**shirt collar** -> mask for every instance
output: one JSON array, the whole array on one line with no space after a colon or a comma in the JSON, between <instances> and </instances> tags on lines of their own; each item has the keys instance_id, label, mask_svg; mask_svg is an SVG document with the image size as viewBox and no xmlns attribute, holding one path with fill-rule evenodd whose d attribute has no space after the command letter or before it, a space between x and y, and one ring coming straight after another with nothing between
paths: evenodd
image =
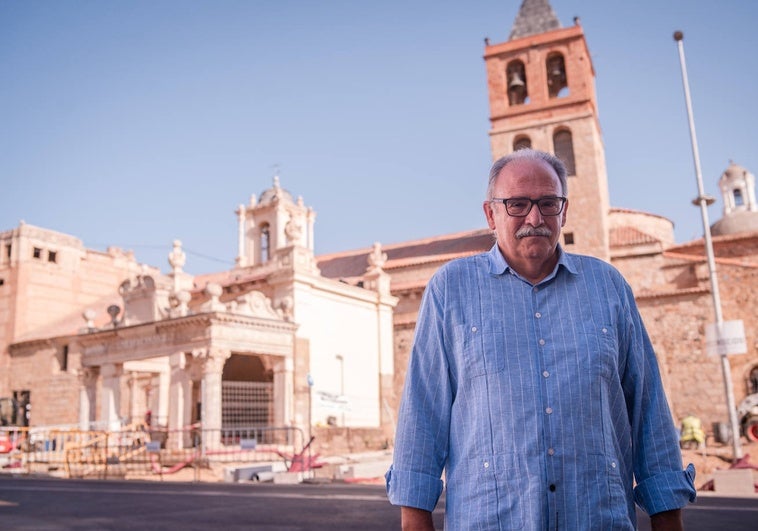
<instances>
[{"instance_id":1,"label":"shirt collar","mask_svg":"<svg viewBox=\"0 0 758 531\"><path fill-rule=\"evenodd\" d=\"M495 275L501 275L509 271L518 276L518 274L510 267L500 251L496 242L487 254L488 260L488 269L490 274ZM542 282L550 280L556 275L558 270L561 266L568 272L572 274L577 274L577 269L574 257L568 253L564 252L559 243L557 247L559 255L558 261L554 270Z\"/></svg>"}]
</instances>

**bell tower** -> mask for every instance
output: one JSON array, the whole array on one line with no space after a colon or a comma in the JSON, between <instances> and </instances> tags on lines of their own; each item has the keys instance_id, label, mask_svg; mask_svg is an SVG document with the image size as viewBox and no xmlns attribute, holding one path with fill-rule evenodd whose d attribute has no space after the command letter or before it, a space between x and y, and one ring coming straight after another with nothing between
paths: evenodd
<instances>
[{"instance_id":1,"label":"bell tower","mask_svg":"<svg viewBox=\"0 0 758 531\"><path fill-rule=\"evenodd\" d=\"M309 266L313 261L315 212L309 207L305 206L301 197L295 201L290 193L279 185L279 177L275 175L273 186L262 193L259 200L253 195L248 206L240 205L236 212L238 219L238 255L236 259L237 267L266 266L277 262L276 258L287 250L296 249L300 255L305 256Z\"/></svg>"},{"instance_id":2,"label":"bell tower","mask_svg":"<svg viewBox=\"0 0 758 531\"><path fill-rule=\"evenodd\" d=\"M573 26L563 28L547 0L523 0L508 41L493 45L486 39L484 56L487 74L491 128L489 133L493 160L527 146L553 153L563 160L568 170L569 212L561 243L567 251L592 255L605 260L610 260L608 222L609 202L604 150L598 118L593 66L582 28L577 17Z\"/></svg>"}]
</instances>

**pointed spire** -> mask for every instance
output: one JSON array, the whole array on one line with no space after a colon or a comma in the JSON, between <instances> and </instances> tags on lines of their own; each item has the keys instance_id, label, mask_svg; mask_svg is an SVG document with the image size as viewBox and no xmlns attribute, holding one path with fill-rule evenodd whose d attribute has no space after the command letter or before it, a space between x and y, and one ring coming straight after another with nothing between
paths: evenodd
<instances>
[{"instance_id":1,"label":"pointed spire","mask_svg":"<svg viewBox=\"0 0 758 531\"><path fill-rule=\"evenodd\" d=\"M523 0L509 36L509 40L512 40L531 35L543 33L562 27L548 0Z\"/></svg>"}]
</instances>

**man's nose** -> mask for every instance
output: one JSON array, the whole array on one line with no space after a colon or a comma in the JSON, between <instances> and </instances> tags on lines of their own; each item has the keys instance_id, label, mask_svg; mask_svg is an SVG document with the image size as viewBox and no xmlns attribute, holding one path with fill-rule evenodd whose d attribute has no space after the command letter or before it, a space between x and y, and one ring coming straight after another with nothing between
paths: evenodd
<instances>
[{"instance_id":1,"label":"man's nose","mask_svg":"<svg viewBox=\"0 0 758 531\"><path fill-rule=\"evenodd\" d=\"M539 209L537 204L535 202L532 207L525 220L525 222L535 227L540 226L544 220L542 215Z\"/></svg>"}]
</instances>

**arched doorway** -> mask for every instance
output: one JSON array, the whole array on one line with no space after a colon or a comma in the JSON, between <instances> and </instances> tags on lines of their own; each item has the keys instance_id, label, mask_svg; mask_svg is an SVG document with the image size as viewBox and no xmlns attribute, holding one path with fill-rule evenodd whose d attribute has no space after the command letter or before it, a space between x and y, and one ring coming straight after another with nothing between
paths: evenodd
<instances>
[{"instance_id":1,"label":"arched doorway","mask_svg":"<svg viewBox=\"0 0 758 531\"><path fill-rule=\"evenodd\" d=\"M232 354L225 364L222 374L222 429L232 429L271 426L273 422L273 399L274 393L273 372L267 368L261 356L237 354Z\"/></svg>"}]
</instances>

